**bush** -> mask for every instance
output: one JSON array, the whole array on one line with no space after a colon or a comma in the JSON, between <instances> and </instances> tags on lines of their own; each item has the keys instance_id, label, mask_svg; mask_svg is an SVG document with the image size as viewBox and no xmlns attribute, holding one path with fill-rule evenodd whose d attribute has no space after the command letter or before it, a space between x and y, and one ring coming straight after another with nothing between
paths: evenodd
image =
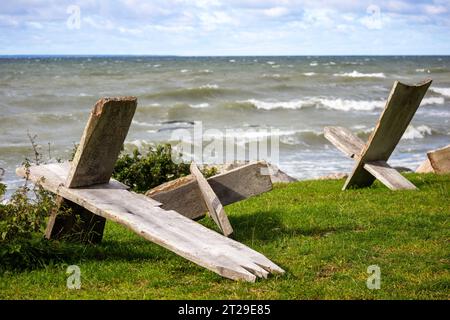
<instances>
[{"instance_id":1,"label":"bush","mask_svg":"<svg viewBox=\"0 0 450 320\"><path fill-rule=\"evenodd\" d=\"M136 148L132 155L126 154L122 154L119 158L114 168L113 177L123 183L129 186L134 192L145 192L150 189L170 180L178 178L189 174L189 165L184 163L175 164L172 160L172 150L170 144L162 144L155 147L150 147L147 153L143 156Z\"/></svg>"},{"instance_id":2,"label":"bush","mask_svg":"<svg viewBox=\"0 0 450 320\"><path fill-rule=\"evenodd\" d=\"M48 214L55 206L54 196L44 190L38 185L31 190L26 185L17 190L6 204L0 204L0 269L22 269L33 268L44 265L52 261L56 261L61 254L58 243L46 241L43 237L43 233L45 229ZM4 194L6 188L3 184L0 184L0 199ZM34 194L34 200L27 196L30 191Z\"/></svg>"},{"instance_id":3,"label":"bush","mask_svg":"<svg viewBox=\"0 0 450 320\"><path fill-rule=\"evenodd\" d=\"M149 147L148 152L143 155L136 148L131 155L127 154L122 154L119 158L114 168L113 177L119 181L129 186L133 191L142 193L163 183L190 174L189 164L183 163L174 163L172 160L172 149L170 144L161 144L154 147ZM208 177L217 173L217 169L213 167L202 169L204 175Z\"/></svg>"}]
</instances>

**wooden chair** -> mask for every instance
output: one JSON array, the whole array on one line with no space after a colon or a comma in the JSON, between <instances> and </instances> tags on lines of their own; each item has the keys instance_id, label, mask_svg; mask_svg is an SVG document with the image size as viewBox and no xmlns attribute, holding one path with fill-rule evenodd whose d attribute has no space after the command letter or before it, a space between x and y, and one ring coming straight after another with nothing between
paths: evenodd
<instances>
[{"instance_id":1,"label":"wooden chair","mask_svg":"<svg viewBox=\"0 0 450 320\"><path fill-rule=\"evenodd\" d=\"M350 157L355 159L356 163L352 172L347 179L342 189L366 187L372 185L375 179L379 180L385 185L392 190L409 189L416 189L416 187L396 170L387 164L388 160L412 119L432 81L433 80L427 80L416 85L407 85L399 82L395 82L388 99L384 110L378 122L367 143L364 142L347 129L340 127L326 127L324 130L326 138L344 153Z\"/></svg>"},{"instance_id":2,"label":"wooden chair","mask_svg":"<svg viewBox=\"0 0 450 320\"><path fill-rule=\"evenodd\" d=\"M231 279L253 281L258 277L266 277L271 273L284 273L282 269L261 254L238 242L207 228L176 211L161 209L162 203L147 196L129 191L127 186L111 178L114 166L129 129L137 104L136 97L102 98L94 106L72 163L69 162L17 168L17 174L39 184L44 188L56 194L58 204L70 208L71 214L60 215L56 209L51 215L46 232L46 238L53 239L80 237L87 242L96 243L101 242L106 219L123 225L146 239L164 247L183 257L220 275ZM225 234L230 234L232 230L219 199L194 163L191 168L211 214ZM264 179L270 183L270 177L260 175L260 179ZM263 185L263 189L267 191L267 183ZM200 195L195 201L203 201ZM252 172L258 168L253 166ZM247 183L240 180L241 185ZM244 170L250 170L248 165ZM233 183L227 183L232 187Z\"/></svg>"}]
</instances>

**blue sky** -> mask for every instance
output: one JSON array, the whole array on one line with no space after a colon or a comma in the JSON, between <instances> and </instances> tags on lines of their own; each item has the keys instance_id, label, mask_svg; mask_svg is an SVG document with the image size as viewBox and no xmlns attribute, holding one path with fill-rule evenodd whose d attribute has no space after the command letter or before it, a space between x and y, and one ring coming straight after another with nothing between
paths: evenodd
<instances>
[{"instance_id":1,"label":"blue sky","mask_svg":"<svg viewBox=\"0 0 450 320\"><path fill-rule=\"evenodd\" d=\"M404 0L368 1L331 0L327 1L309 0L115 0L52 0L48 1L30 0L2 0L0 7L0 54L122 54L173 55L310 55L450 54L450 0L430 0L408 1Z\"/></svg>"}]
</instances>

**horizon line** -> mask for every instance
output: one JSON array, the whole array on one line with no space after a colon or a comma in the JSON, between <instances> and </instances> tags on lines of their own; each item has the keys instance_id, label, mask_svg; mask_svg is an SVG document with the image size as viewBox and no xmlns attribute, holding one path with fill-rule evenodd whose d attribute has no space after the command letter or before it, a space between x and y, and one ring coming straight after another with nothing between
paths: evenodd
<instances>
[{"instance_id":1,"label":"horizon line","mask_svg":"<svg viewBox=\"0 0 450 320\"><path fill-rule=\"evenodd\" d=\"M312 57L448 57L450 54L347 54L305 54L283 55L263 55L259 54L251 55L189 55L167 54L0 54L0 58L17 57L184 57L188 58L197 57L215 57L219 58L238 57Z\"/></svg>"}]
</instances>

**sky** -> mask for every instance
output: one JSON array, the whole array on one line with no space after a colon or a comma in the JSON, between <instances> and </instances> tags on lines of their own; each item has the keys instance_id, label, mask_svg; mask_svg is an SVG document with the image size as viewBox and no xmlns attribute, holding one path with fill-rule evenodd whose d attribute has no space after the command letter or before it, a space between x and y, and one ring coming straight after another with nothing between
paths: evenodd
<instances>
[{"instance_id":1,"label":"sky","mask_svg":"<svg viewBox=\"0 0 450 320\"><path fill-rule=\"evenodd\" d=\"M109 54L134 55L236 56L245 55L450 55L450 0L418 0L414 1L396 0L367 1L333 0L325 1L313 0L130 0L0 0L0 55L62 54L93 55Z\"/></svg>"}]
</instances>

